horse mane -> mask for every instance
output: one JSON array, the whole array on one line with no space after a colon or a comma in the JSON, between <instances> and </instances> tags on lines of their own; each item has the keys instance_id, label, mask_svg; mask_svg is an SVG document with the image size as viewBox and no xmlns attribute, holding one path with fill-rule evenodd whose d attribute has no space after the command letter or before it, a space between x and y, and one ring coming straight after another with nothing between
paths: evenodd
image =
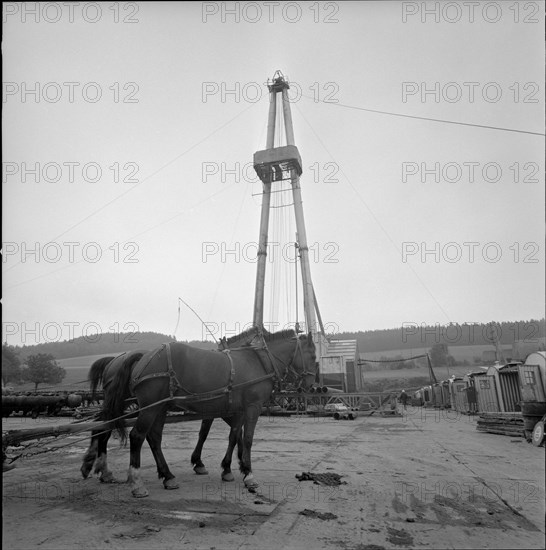
<instances>
[{"instance_id":1,"label":"horse mane","mask_svg":"<svg viewBox=\"0 0 546 550\"><path fill-rule=\"evenodd\" d=\"M253 326L238 335L228 338L226 341L227 346L239 345L240 346L248 346L254 338L262 334L266 342L272 342L284 339L290 339L297 336L296 332L292 329L284 329L274 333L269 332L264 327L260 330L257 326Z\"/></svg>"},{"instance_id":2,"label":"horse mane","mask_svg":"<svg viewBox=\"0 0 546 550\"><path fill-rule=\"evenodd\" d=\"M270 342L277 341L283 339L291 339L297 337L296 332L292 329L283 329L279 331L274 333L270 333L264 330L264 338L266 342Z\"/></svg>"},{"instance_id":3,"label":"horse mane","mask_svg":"<svg viewBox=\"0 0 546 550\"><path fill-rule=\"evenodd\" d=\"M229 346L237 343L243 345L248 344L252 339L252 338L256 337L259 333L258 327L253 326L244 331L238 335L236 335L227 339L227 345ZM248 343L243 341L248 340Z\"/></svg>"}]
</instances>

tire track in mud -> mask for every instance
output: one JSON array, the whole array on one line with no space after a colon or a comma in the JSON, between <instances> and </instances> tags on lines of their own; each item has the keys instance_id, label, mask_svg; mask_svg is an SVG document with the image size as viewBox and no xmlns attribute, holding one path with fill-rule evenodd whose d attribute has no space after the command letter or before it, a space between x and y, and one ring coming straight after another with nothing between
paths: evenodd
<instances>
[{"instance_id":1,"label":"tire track in mud","mask_svg":"<svg viewBox=\"0 0 546 550\"><path fill-rule=\"evenodd\" d=\"M469 507L455 499L440 495L434 495L434 510L440 522L461 525L480 525L486 527L496 527L505 529L510 527L502 522L502 517L495 522L488 521L487 515L505 516L507 512L484 496L476 495L473 491L469 496L468 503L474 502L482 507L473 506ZM470 472L475 480L497 497L500 502L517 518L516 523L519 527L532 531L541 531L534 523L529 520L508 502L497 489L491 485L453 452L430 434L427 437L461 466ZM407 417L418 431L424 434L424 430L416 424L413 418ZM418 506L418 499L413 495L409 495L413 506ZM451 515L445 513L445 508L451 508ZM485 507L486 516L482 515ZM458 514L459 518L452 516ZM464 521L459 520L463 517Z\"/></svg>"}]
</instances>

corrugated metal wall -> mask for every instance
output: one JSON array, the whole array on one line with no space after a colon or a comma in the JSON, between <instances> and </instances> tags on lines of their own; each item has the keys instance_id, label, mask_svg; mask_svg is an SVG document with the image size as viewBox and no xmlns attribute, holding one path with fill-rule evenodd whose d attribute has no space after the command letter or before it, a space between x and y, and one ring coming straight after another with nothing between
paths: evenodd
<instances>
[{"instance_id":1,"label":"corrugated metal wall","mask_svg":"<svg viewBox=\"0 0 546 550\"><path fill-rule=\"evenodd\" d=\"M522 400L519 379L519 375L517 370L509 372L499 372L498 374L501 394L504 407L504 412L513 412L521 410L519 403Z\"/></svg>"},{"instance_id":2,"label":"corrugated metal wall","mask_svg":"<svg viewBox=\"0 0 546 550\"><path fill-rule=\"evenodd\" d=\"M447 382L443 382L442 385L442 402L443 406L448 407L452 406L451 405L451 397L449 389L449 383Z\"/></svg>"},{"instance_id":3,"label":"corrugated metal wall","mask_svg":"<svg viewBox=\"0 0 546 550\"><path fill-rule=\"evenodd\" d=\"M466 391L467 384L463 381L453 381L451 384L451 407L455 410L462 412L467 412L468 409L467 404L466 395Z\"/></svg>"},{"instance_id":4,"label":"corrugated metal wall","mask_svg":"<svg viewBox=\"0 0 546 550\"><path fill-rule=\"evenodd\" d=\"M478 398L478 410L481 412L500 412L499 402L497 393L495 377L490 375L483 375L476 379L477 384L476 387Z\"/></svg>"},{"instance_id":5,"label":"corrugated metal wall","mask_svg":"<svg viewBox=\"0 0 546 550\"><path fill-rule=\"evenodd\" d=\"M442 388L440 384L435 384L432 388L432 401L435 406L439 406L443 405L443 397Z\"/></svg>"},{"instance_id":6,"label":"corrugated metal wall","mask_svg":"<svg viewBox=\"0 0 546 550\"><path fill-rule=\"evenodd\" d=\"M359 389L356 384L355 369L355 365L354 361L346 361L347 386L347 392L355 392Z\"/></svg>"}]
</instances>

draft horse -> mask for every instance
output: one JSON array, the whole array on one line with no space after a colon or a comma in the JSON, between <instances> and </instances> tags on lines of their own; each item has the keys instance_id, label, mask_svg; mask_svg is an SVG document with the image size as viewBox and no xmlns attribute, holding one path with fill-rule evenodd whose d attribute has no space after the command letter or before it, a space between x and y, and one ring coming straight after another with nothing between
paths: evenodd
<instances>
[{"instance_id":1,"label":"draft horse","mask_svg":"<svg viewBox=\"0 0 546 550\"><path fill-rule=\"evenodd\" d=\"M119 418L123 413L125 396L132 393L138 402L138 420L130 433L130 463L128 477L133 496L144 497L149 495L140 475L141 449L145 438L149 441L160 475L166 488L177 488L175 477L171 472L161 451L161 437L168 408L175 402L187 409L216 418L234 417L238 423L232 431L236 434L243 428L243 449L240 467L245 485L250 488L258 485L252 476L251 451L255 427L264 403L269 399L276 383L286 379L297 386L310 387L316 375L315 346L311 334L298 337L293 330L263 335L263 345L260 349L250 346L238 348L223 353L198 349L182 343L175 342L163 345L147 353L136 363L128 363L118 370L105 397L105 415L109 418ZM124 419L114 422L122 438L126 436Z\"/></svg>"},{"instance_id":2,"label":"draft horse","mask_svg":"<svg viewBox=\"0 0 546 550\"><path fill-rule=\"evenodd\" d=\"M102 357L93 363L88 374L88 378L91 388L91 399L94 399L99 385L103 387L105 399L111 389L111 382L118 371L123 367L127 368L139 361L148 350L141 350L113 356ZM82 465L80 470L83 477L87 478L94 466L94 473L99 475L99 479L103 482L109 483L115 480L107 465L107 444L113 429L103 428L92 430L90 446L84 456ZM104 422L111 419L106 416L104 406L99 414L97 420ZM128 392L122 396L124 400L130 397Z\"/></svg>"},{"instance_id":3,"label":"draft horse","mask_svg":"<svg viewBox=\"0 0 546 550\"><path fill-rule=\"evenodd\" d=\"M140 350L113 356L103 357L94 362L91 367L88 376L91 388L91 398L94 399L97 389L102 385L106 398L111 400L110 393L113 389L111 383L119 369L129 369L149 350ZM94 473L99 475L100 482L110 483L114 481L114 477L107 464L107 444L113 430L109 428L100 428L92 431L91 441L80 470L83 477L87 478L94 465ZM225 422L231 427L228 449L222 463L222 480L227 481L233 481L234 477L231 471L231 459L235 445L237 443L239 460L242 458L242 441L241 432L239 428L240 422L237 417L226 417ZM206 419L202 421L198 442L191 459L196 474L204 475L208 473L201 459L201 452L211 427L213 420ZM155 458L158 446L155 432L151 432L146 436ZM104 422L112 419L103 406L103 410L99 413L98 420ZM120 398L125 401L130 398L130 392L126 391ZM166 488L178 488L172 483L167 483ZM237 336L233 340L242 343Z\"/></svg>"},{"instance_id":4,"label":"draft horse","mask_svg":"<svg viewBox=\"0 0 546 550\"><path fill-rule=\"evenodd\" d=\"M231 427L228 446L226 454L221 464L222 470L221 477L223 481L233 481L234 477L231 471L231 461L235 443L237 443L239 463L242 459L243 444L242 439L242 423L241 413L223 419ZM268 331L254 326L241 333L228 339L222 337L218 346L219 351L226 351L239 347L249 346L260 347L264 334L269 335ZM202 420L197 444L191 456L191 462L194 467L194 472L198 475L205 475L209 473L201 459L202 450L215 418L211 418Z\"/></svg>"}]
</instances>

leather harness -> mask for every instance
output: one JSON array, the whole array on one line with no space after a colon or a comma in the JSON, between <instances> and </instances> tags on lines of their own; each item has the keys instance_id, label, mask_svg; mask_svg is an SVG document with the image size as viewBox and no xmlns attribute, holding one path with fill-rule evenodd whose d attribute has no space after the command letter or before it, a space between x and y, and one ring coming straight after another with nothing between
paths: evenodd
<instances>
[{"instance_id":1,"label":"leather harness","mask_svg":"<svg viewBox=\"0 0 546 550\"><path fill-rule=\"evenodd\" d=\"M229 380L227 385L210 392L198 394L185 389L178 380L173 367L170 343L165 343L153 353L150 356L137 375L131 379L130 386L132 394L139 384L148 379L169 377L169 395L171 400L207 400L216 399L223 394L227 394L229 406L232 404L232 391L248 385L256 384L264 380L272 379L280 391L283 379L277 360L281 359L274 360L275 357L265 344L260 348L252 346L237 348L233 350L225 349L220 352L227 356L229 364ZM231 351L244 350L254 351L267 374L255 379L234 385L235 369ZM164 348L167 356L167 371L142 375L150 363ZM297 338L293 357L287 367L285 376L291 372L297 376L300 375L291 367L298 351L303 355L299 339ZM186 394L182 396L174 396L179 389Z\"/></svg>"}]
</instances>

